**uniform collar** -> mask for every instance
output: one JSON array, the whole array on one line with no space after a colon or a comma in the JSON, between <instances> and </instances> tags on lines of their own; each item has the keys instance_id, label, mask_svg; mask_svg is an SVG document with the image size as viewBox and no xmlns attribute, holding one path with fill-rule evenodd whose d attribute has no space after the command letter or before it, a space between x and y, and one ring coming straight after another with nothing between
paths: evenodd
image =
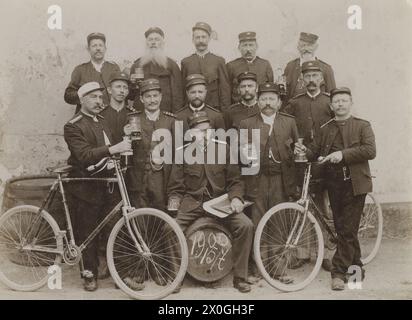
<instances>
[{"instance_id":1,"label":"uniform collar","mask_svg":"<svg viewBox=\"0 0 412 320\"><path fill-rule=\"evenodd\" d=\"M242 104L242 105L248 108L252 108L253 107L257 104L257 100L255 99L253 104L247 104L243 102L243 100L239 102Z\"/></svg>"},{"instance_id":2,"label":"uniform collar","mask_svg":"<svg viewBox=\"0 0 412 320\"><path fill-rule=\"evenodd\" d=\"M146 117L151 121L157 121L159 119L160 113L160 108L159 110L155 111L157 112L151 113L146 110L145 111Z\"/></svg>"},{"instance_id":3,"label":"uniform collar","mask_svg":"<svg viewBox=\"0 0 412 320\"><path fill-rule=\"evenodd\" d=\"M92 115L83 111L81 111L82 114L91 119L95 122L99 122L98 119L97 115Z\"/></svg>"},{"instance_id":4,"label":"uniform collar","mask_svg":"<svg viewBox=\"0 0 412 320\"><path fill-rule=\"evenodd\" d=\"M189 102L189 108L194 112L198 112L204 109L205 105L205 103L203 103L200 107L196 108L194 108Z\"/></svg>"},{"instance_id":5,"label":"uniform collar","mask_svg":"<svg viewBox=\"0 0 412 320\"><path fill-rule=\"evenodd\" d=\"M307 92L306 93L311 99L315 99L321 92L320 87L318 91L315 95L311 95L308 90Z\"/></svg>"},{"instance_id":6,"label":"uniform collar","mask_svg":"<svg viewBox=\"0 0 412 320\"><path fill-rule=\"evenodd\" d=\"M195 53L198 57L203 58L211 51L207 50L204 54L203 52L202 54L196 51Z\"/></svg>"},{"instance_id":7,"label":"uniform collar","mask_svg":"<svg viewBox=\"0 0 412 320\"><path fill-rule=\"evenodd\" d=\"M258 57L257 56L257 55L251 60L250 61L245 58L243 58L246 62L248 64L253 64Z\"/></svg>"}]
</instances>

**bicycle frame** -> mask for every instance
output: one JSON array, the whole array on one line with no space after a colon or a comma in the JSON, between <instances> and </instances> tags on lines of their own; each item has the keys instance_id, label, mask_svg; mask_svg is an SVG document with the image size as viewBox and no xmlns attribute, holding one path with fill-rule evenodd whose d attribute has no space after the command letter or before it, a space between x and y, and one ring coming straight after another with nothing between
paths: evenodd
<instances>
[{"instance_id":1,"label":"bicycle frame","mask_svg":"<svg viewBox=\"0 0 412 320\"><path fill-rule=\"evenodd\" d=\"M63 184L75 181L79 182L96 181L113 183L117 183L119 187L119 191L122 199L109 213L90 234L79 247L81 253L93 240L120 209L125 220L128 231L140 254L151 252L150 251L139 232L134 219L131 226L128 218L127 220L127 214L135 209L135 208L131 206L123 174L118 160L113 159L116 176L116 178L62 178L61 174L58 175L49 192L38 211L38 218L33 222L33 227L29 229L23 239L27 239L32 231L36 229L36 233L32 241L34 243L40 231L40 228L35 228L40 221L40 213L47 205L47 204L52 202L57 192L60 191L64 208L67 226L66 231L62 231L61 235L67 244L72 246L76 246L70 213ZM29 244L22 247L24 249L41 252L58 253L63 254L64 249L54 249L42 246L31 245ZM66 232L68 231L69 235L69 240L68 242Z\"/></svg>"}]
</instances>

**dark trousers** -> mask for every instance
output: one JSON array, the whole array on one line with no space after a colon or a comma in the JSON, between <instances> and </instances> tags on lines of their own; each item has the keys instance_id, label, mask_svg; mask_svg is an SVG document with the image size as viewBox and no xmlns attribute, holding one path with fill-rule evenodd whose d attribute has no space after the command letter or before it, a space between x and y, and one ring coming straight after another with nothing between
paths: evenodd
<instances>
[{"instance_id":1,"label":"dark trousers","mask_svg":"<svg viewBox=\"0 0 412 320\"><path fill-rule=\"evenodd\" d=\"M247 279L248 273L248 261L253 239L253 225L250 219L243 213L234 213L225 218L217 220L227 227L230 231L233 237L232 248L232 253L234 269L234 277L245 279ZM206 214L202 207L200 206L189 212L178 212L177 217L177 222L184 232L194 222L198 219L205 216Z\"/></svg>"},{"instance_id":2,"label":"dark trousers","mask_svg":"<svg viewBox=\"0 0 412 320\"><path fill-rule=\"evenodd\" d=\"M71 197L71 206L74 216L73 225L76 244L79 245L84 241L120 200L120 193L116 189L111 193L107 193L103 201L99 203L89 202L74 196ZM94 276L98 277L99 251L103 254L100 250L105 251L108 238L113 227L120 217L122 213L118 212L103 229L84 250L82 253L82 257L84 270L92 271ZM100 188L99 191L103 191Z\"/></svg>"},{"instance_id":3,"label":"dark trousers","mask_svg":"<svg viewBox=\"0 0 412 320\"><path fill-rule=\"evenodd\" d=\"M337 235L337 248L332 260L332 277L344 278L350 265L355 265L362 267L360 246L358 238L358 232L361 216L365 201L366 194L354 196L350 179L346 181L333 179L327 181L327 186L334 222L335 228Z\"/></svg>"}]
</instances>

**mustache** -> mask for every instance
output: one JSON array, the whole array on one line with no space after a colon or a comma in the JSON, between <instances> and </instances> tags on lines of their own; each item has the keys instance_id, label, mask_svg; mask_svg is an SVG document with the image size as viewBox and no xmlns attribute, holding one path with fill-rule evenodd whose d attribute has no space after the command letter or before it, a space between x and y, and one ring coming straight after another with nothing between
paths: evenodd
<instances>
[{"instance_id":1,"label":"mustache","mask_svg":"<svg viewBox=\"0 0 412 320\"><path fill-rule=\"evenodd\" d=\"M306 85L309 86L316 86L316 83L312 81L311 81Z\"/></svg>"}]
</instances>

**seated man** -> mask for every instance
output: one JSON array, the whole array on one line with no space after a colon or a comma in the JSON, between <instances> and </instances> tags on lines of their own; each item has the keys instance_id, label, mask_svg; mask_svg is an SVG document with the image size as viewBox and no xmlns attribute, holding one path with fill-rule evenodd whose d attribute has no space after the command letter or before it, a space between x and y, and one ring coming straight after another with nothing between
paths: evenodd
<instances>
[{"instance_id":1,"label":"seated man","mask_svg":"<svg viewBox=\"0 0 412 320\"><path fill-rule=\"evenodd\" d=\"M185 148L194 148L195 152L200 152L202 160L189 165L186 156L182 165L175 164L172 169L168 191L169 198L179 197L181 202L177 217L177 221L184 232L195 221L199 218L207 215L202 206L204 202L228 193L233 213L220 221L228 227L233 236L233 252L234 276L233 285L241 292L248 292L252 289L247 281L248 271L248 261L253 239L253 225L251 221L243 212L244 205L243 201L244 191L244 185L240 178L240 170L238 165L229 163L228 147L226 145L226 164L207 164L207 150L212 149L219 150L218 144L226 144L226 142L210 139L206 131L210 128L210 121L206 112L200 111L189 118L189 125L195 138L194 142L186 144Z\"/></svg>"},{"instance_id":2,"label":"seated man","mask_svg":"<svg viewBox=\"0 0 412 320\"><path fill-rule=\"evenodd\" d=\"M97 163L102 159L111 155L131 150L131 142L123 141L111 146L112 136L110 130L99 113L102 109L104 89L96 82L88 82L81 86L78 91L81 107L80 112L64 125L64 138L70 151L68 163L74 167L69 177L87 177L91 174L87 171L88 167ZM84 241L103 218L102 214L110 212L101 209L111 198L107 196L106 183L96 182L84 182L68 184L67 189L70 195L74 198L72 202L74 206L74 225L76 233L76 240L78 244ZM97 287L97 274L98 260L97 237L83 252L83 261L84 269L82 273L84 280L84 289L88 291L95 291ZM97 176L104 177L108 175L107 169Z\"/></svg>"}]
</instances>

